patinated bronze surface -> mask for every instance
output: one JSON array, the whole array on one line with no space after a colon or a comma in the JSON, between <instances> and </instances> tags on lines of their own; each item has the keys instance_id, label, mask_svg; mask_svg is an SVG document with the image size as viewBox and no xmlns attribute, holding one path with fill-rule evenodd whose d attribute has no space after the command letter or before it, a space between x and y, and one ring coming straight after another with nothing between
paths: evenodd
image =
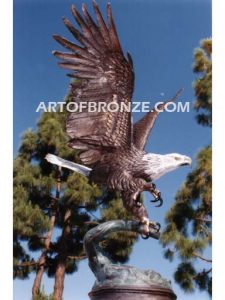
<instances>
[{"instance_id":1,"label":"patinated bronze surface","mask_svg":"<svg viewBox=\"0 0 225 300\"><path fill-rule=\"evenodd\" d=\"M134 221L115 220L100 224L87 232L84 238L84 244L86 253L88 257L89 266L96 278L95 283L91 292L89 295L92 300L109 299L164 299L162 300L176 299L174 293L172 292L170 282L163 278L162 278L160 274L152 270L141 270L133 266L116 264L109 257L104 251L99 244L108 234L121 231L131 231L139 233L143 233L143 226L140 222ZM158 239L160 234L153 229L150 232L150 237Z\"/></svg>"},{"instance_id":2,"label":"patinated bronze surface","mask_svg":"<svg viewBox=\"0 0 225 300\"><path fill-rule=\"evenodd\" d=\"M121 287L119 286L117 286L112 287L106 287L99 289L92 290L89 294L90 299L93 300L173 300L177 299L177 298L173 291L170 289L163 288L159 286L152 286L147 288L142 288L138 286L137 287L133 286L134 287L126 286Z\"/></svg>"}]
</instances>

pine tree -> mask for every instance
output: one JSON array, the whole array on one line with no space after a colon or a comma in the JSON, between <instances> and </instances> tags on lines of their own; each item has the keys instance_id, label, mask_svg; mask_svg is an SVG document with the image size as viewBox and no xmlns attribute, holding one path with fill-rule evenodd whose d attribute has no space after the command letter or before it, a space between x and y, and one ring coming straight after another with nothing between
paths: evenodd
<instances>
[{"instance_id":1,"label":"pine tree","mask_svg":"<svg viewBox=\"0 0 225 300\"><path fill-rule=\"evenodd\" d=\"M131 218L123 208L122 202L118 195L101 189L94 184L90 184L84 176L65 169L60 170L55 166L48 163L45 159L47 153L58 155L66 159L80 163L78 153L67 146L68 139L65 132L65 112L44 112L38 122L36 131L28 130L23 136L20 149L14 163L14 263L14 278L27 278L30 272L36 272L36 277L33 286L33 299L43 298L41 292L42 275L45 271L49 277L55 277L53 296L55 300L62 300L65 274L70 274L78 270L79 261L86 258L83 248L83 237L87 230L99 223L110 219ZM136 234L124 233L119 236L112 235L103 243L103 247L112 254L115 261L123 262L127 261L133 245L137 237ZM42 251L39 259L35 260L33 255L34 251ZM93 215L98 214L98 218Z\"/></svg>"},{"instance_id":2,"label":"pine tree","mask_svg":"<svg viewBox=\"0 0 225 300\"><path fill-rule=\"evenodd\" d=\"M181 261L177 267L174 276L175 280L185 291L190 292L194 291L196 287L202 290L206 290L211 296L212 288L212 275L211 258L205 257L205 251L210 250L212 239L211 225L212 211L212 150L210 145L201 150L197 156L196 165L193 171L189 173L184 183L176 195L174 204L170 209L166 217L166 227L161 237L161 241L165 249L165 257L172 261L175 254L179 257ZM193 70L198 76L193 85L195 89L196 98L194 105L197 112L197 122L202 125L211 127L212 123L212 94L211 90L212 82L212 66L211 62L212 44L211 39L206 39L201 41L200 48L196 49L194 57L195 59ZM202 263L197 265L195 261L199 261Z\"/></svg>"}]
</instances>

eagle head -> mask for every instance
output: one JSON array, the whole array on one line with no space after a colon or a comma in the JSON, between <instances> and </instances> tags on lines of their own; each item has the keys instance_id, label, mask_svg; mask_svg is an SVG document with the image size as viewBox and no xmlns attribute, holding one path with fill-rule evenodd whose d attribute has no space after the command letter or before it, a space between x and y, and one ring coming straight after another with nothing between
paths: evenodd
<instances>
[{"instance_id":1,"label":"eagle head","mask_svg":"<svg viewBox=\"0 0 225 300\"><path fill-rule=\"evenodd\" d=\"M192 162L191 158L187 156L176 153L172 153L163 155L159 154L151 153L149 153L145 155L144 154L143 161L145 163L144 168L144 172L148 175L149 175L152 181L157 179L164 175L165 174L178 168L182 166L185 166L190 165L191 167Z\"/></svg>"}]
</instances>

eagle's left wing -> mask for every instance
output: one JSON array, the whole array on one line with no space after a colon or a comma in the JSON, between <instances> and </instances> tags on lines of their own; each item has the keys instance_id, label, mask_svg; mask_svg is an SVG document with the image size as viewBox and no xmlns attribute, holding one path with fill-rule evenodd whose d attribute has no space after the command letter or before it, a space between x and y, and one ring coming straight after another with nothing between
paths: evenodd
<instances>
[{"instance_id":1,"label":"eagle's left wing","mask_svg":"<svg viewBox=\"0 0 225 300\"><path fill-rule=\"evenodd\" d=\"M133 142L136 147L140 150L143 150L147 142L148 138L150 135L151 131L160 112L164 111L165 107L170 103L175 101L179 96L183 90L184 89L180 89L173 98L164 103L160 103L157 108L152 110L147 113L146 113L144 117L134 124L133 129Z\"/></svg>"}]
</instances>

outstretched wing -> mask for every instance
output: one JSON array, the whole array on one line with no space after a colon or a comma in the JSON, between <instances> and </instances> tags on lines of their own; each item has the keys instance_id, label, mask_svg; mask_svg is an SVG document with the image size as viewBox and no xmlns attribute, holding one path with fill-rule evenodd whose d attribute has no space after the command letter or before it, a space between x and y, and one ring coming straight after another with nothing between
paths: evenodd
<instances>
[{"instance_id":1,"label":"outstretched wing","mask_svg":"<svg viewBox=\"0 0 225 300\"><path fill-rule=\"evenodd\" d=\"M76 111L69 113L66 124L66 129L70 139L70 146L76 149L80 149L84 151L81 155L83 162L87 164L93 163L99 160L102 152L109 148L122 147L129 147L131 143L131 113L126 110L117 109L123 103L129 105L133 91L134 77L132 63L130 56L126 59L121 48L113 19L110 5L108 3L107 10L108 24L105 23L97 4L93 2L94 11L96 15L97 23L94 22L85 5L82 6L83 18L73 5L72 8L72 13L82 31L79 31L72 25L68 19L64 19L64 23L80 45L75 44L55 34L54 38L63 46L71 51L70 53L64 53L55 51L54 55L63 60L59 65L64 68L72 70L71 76L77 79L71 86L72 102L78 105ZM88 106L91 101L93 106Z\"/></svg>"},{"instance_id":2,"label":"outstretched wing","mask_svg":"<svg viewBox=\"0 0 225 300\"><path fill-rule=\"evenodd\" d=\"M163 111L164 111L166 105L176 100L183 90L184 89L180 89L173 98L164 103L159 104L157 108L147 113L146 113L144 117L134 124L133 131L133 142L136 147L141 150L143 150L147 142L149 136L157 118L158 114Z\"/></svg>"}]
</instances>

